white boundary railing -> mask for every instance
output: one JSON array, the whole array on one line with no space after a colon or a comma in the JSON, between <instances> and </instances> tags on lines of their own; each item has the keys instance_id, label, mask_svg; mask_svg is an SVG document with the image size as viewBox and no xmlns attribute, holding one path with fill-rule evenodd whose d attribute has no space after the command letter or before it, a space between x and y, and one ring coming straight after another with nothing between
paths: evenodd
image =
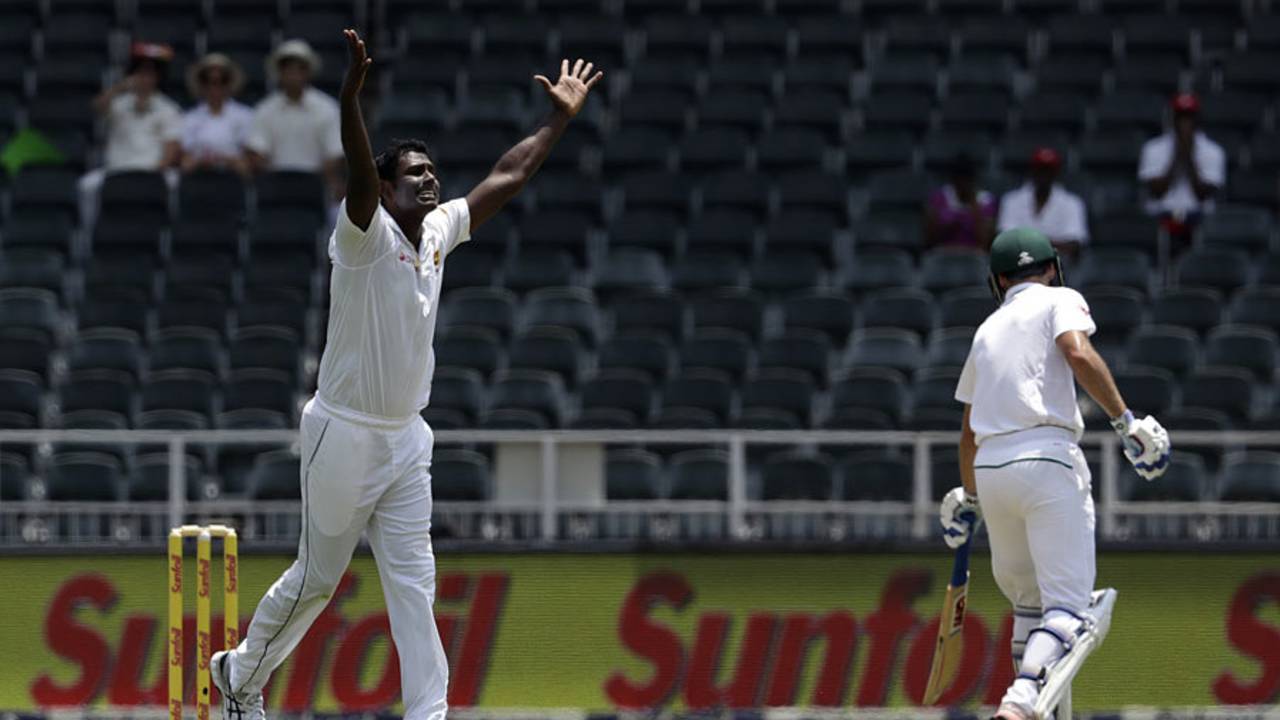
<instances>
[{"instance_id":1,"label":"white boundary railing","mask_svg":"<svg viewBox=\"0 0 1280 720\"><path fill-rule=\"evenodd\" d=\"M890 511L910 515L908 538L928 539L935 530L936 505L931 493L931 449L957 444L958 432L863 431L642 430L630 431L539 431L443 430L434 432L436 445L535 445L539 448L538 481L541 496L533 503L494 505L490 503L437 503L437 516L454 512L482 513L495 510L536 518L540 540L551 543L561 539L561 521L566 513L641 513L722 515L730 539L750 539L755 535L747 517L772 517L788 513L872 516ZM716 446L727 448L729 457L727 501L633 501L584 504L571 497L557 497L557 479L561 447L589 445L665 445ZM794 446L837 445L912 448L911 503L848 501L760 501L747 498L748 447L761 445ZM297 443L297 430L198 430L0 430L0 449L13 444L38 445L64 443L136 446L141 444L166 446L169 459L167 521L171 526L185 523L191 511L234 510L265 505L237 498L189 503L186 496L185 455L189 446L254 445L279 446ZM1100 448L1098 522L1102 539L1127 539L1117 522L1122 518L1227 516L1256 522L1258 529L1249 534L1280 540L1280 505L1273 503L1203 502L1126 502L1119 498L1119 473L1129 471L1118 451L1119 439L1111 432L1088 432L1080 443L1085 449ZM1224 451L1280 447L1280 432L1173 432L1173 445L1218 446ZM71 503L29 501L3 503L31 513L76 505L93 506L101 513L144 503ZM289 503L267 503L274 513Z\"/></svg>"}]
</instances>

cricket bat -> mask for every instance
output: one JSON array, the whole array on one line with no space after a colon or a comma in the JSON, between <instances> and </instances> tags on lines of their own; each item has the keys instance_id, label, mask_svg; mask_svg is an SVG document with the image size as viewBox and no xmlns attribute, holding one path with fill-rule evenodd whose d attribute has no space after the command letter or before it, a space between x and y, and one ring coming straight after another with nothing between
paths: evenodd
<instances>
[{"instance_id":1,"label":"cricket bat","mask_svg":"<svg viewBox=\"0 0 1280 720\"><path fill-rule=\"evenodd\" d=\"M934 705L945 688L947 680L953 677L961 656L962 633L966 610L970 548L974 534L974 522L970 520L971 531L968 539L957 549L953 563L951 579L946 590L944 605L939 622L938 633L923 701L924 705Z\"/></svg>"}]
</instances>

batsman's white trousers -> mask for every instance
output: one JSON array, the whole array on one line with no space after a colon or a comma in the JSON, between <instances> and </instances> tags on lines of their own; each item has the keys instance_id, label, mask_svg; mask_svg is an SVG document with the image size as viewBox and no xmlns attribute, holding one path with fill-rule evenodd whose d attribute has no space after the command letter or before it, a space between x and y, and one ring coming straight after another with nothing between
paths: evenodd
<instances>
[{"instance_id":1,"label":"batsman's white trousers","mask_svg":"<svg viewBox=\"0 0 1280 720\"><path fill-rule=\"evenodd\" d=\"M1088 608L1095 579L1095 521L1090 472L1084 456L1069 430L1047 426L986 438L976 453L975 472L978 496L990 540L994 579L1015 608L1047 609L1059 606L1078 613Z\"/></svg>"},{"instance_id":2,"label":"batsman's white trousers","mask_svg":"<svg viewBox=\"0 0 1280 720\"><path fill-rule=\"evenodd\" d=\"M399 422L381 420L329 405L317 396L307 403L301 419L301 462L302 526L297 559L261 599L244 640L231 656L233 685L238 696L259 693L273 670L285 660L329 601L362 534L366 530L376 560L401 670L401 686L406 720L443 720L447 709L448 665L433 617L435 562L429 533L432 508L430 477L433 439L430 429L419 416Z\"/></svg>"}]
</instances>

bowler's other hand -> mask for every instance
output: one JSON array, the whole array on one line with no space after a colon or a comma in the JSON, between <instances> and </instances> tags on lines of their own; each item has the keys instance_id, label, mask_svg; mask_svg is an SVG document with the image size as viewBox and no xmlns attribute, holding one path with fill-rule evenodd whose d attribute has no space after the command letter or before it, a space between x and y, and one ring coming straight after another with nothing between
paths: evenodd
<instances>
[{"instance_id":1,"label":"bowler's other hand","mask_svg":"<svg viewBox=\"0 0 1280 720\"><path fill-rule=\"evenodd\" d=\"M569 117L574 117L580 112L590 91L603 78L603 71L596 71L593 76L594 64L578 58L571 68L567 59L562 60L560 76L554 84L544 75L535 75L533 79L543 86L550 97L555 108L563 112Z\"/></svg>"},{"instance_id":2,"label":"bowler's other hand","mask_svg":"<svg viewBox=\"0 0 1280 720\"><path fill-rule=\"evenodd\" d=\"M343 33L348 45L349 62L340 93L342 99L347 100L357 97L361 90L368 70L372 63L372 59L367 54L365 44L354 29L345 29Z\"/></svg>"}]
</instances>

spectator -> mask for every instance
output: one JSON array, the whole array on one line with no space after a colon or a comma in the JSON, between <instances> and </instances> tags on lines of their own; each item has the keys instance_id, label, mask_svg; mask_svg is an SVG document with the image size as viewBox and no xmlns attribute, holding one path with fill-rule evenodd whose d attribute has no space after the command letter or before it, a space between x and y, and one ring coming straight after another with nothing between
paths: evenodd
<instances>
[{"instance_id":1,"label":"spectator","mask_svg":"<svg viewBox=\"0 0 1280 720\"><path fill-rule=\"evenodd\" d=\"M320 66L320 59L305 41L296 39L284 42L272 53L267 64L268 78L278 84L278 89L259 103L255 110L253 125L248 144L255 164L259 169L296 170L323 173L335 201L341 198L343 190L342 172L343 156L339 130L339 109L335 99L310 86L310 79Z\"/></svg>"},{"instance_id":2,"label":"spectator","mask_svg":"<svg viewBox=\"0 0 1280 720\"><path fill-rule=\"evenodd\" d=\"M176 166L180 156L181 110L176 103L157 90L173 57L173 50L167 45L136 42L131 46L129 63L125 77L98 94L92 101L93 111L105 120L106 136L103 167L89 172L80 181L82 219L91 228L95 220L98 193L107 174L118 171L133 170L162 171Z\"/></svg>"},{"instance_id":3,"label":"spectator","mask_svg":"<svg viewBox=\"0 0 1280 720\"><path fill-rule=\"evenodd\" d=\"M201 102L183 116L181 169L185 173L207 168L232 170L244 176L249 175L250 167L247 155L247 144L253 121L253 113L249 108L233 99L243 86L244 76L240 67L228 57L220 53L210 53L189 68L187 75L188 89L192 96L200 98Z\"/></svg>"},{"instance_id":4,"label":"spectator","mask_svg":"<svg viewBox=\"0 0 1280 720\"><path fill-rule=\"evenodd\" d=\"M926 203L926 247L960 247L987 250L993 238L996 203L992 194L977 187L975 162L971 156L961 152L954 160L951 167L948 183L931 193Z\"/></svg>"},{"instance_id":5,"label":"spectator","mask_svg":"<svg viewBox=\"0 0 1280 720\"><path fill-rule=\"evenodd\" d=\"M1160 218L1171 237L1185 244L1200 217L1213 209L1213 197L1225 182L1225 154L1222 147L1198 130L1199 99L1192 93L1181 93L1174 97L1172 104L1172 129L1146 142L1142 151L1137 177L1145 184L1148 195L1147 212Z\"/></svg>"},{"instance_id":6,"label":"spectator","mask_svg":"<svg viewBox=\"0 0 1280 720\"><path fill-rule=\"evenodd\" d=\"M1084 201L1079 197L1057 182L1062 160L1054 149L1042 146L1033 153L1029 167L1029 180L1020 187L1008 192L1001 198L997 226L999 232L1018 227L1029 227L1039 231L1048 237L1061 256L1073 260L1077 257L1080 247L1088 242L1087 218Z\"/></svg>"}]
</instances>

